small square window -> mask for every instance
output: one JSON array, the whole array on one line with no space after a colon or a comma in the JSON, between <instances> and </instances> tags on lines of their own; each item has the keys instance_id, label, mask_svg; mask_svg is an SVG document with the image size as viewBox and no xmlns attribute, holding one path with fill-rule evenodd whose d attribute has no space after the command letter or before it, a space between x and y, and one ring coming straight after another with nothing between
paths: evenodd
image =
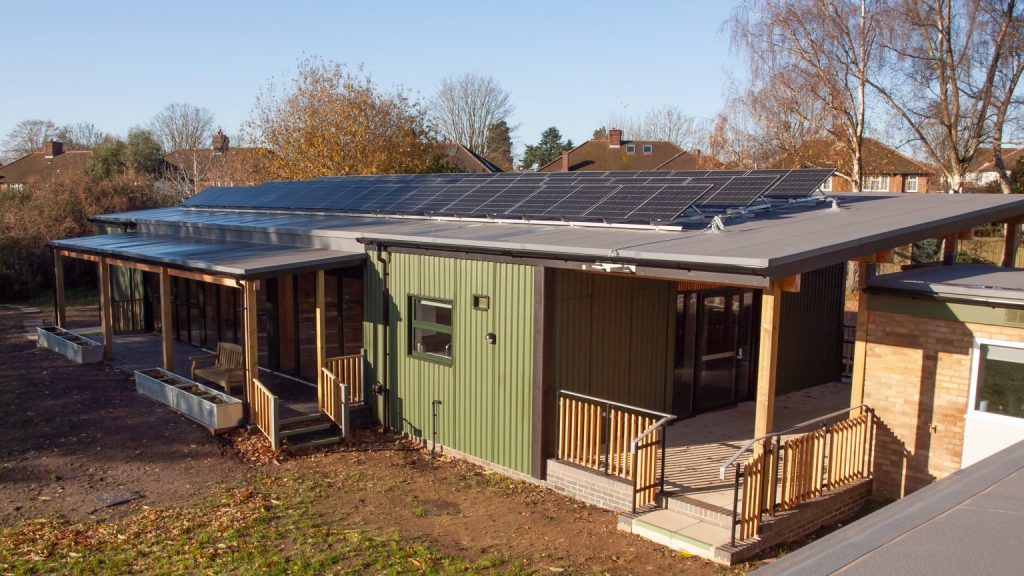
<instances>
[{"instance_id":1,"label":"small square window","mask_svg":"<svg viewBox=\"0 0 1024 576\"><path fill-rule=\"evenodd\" d=\"M411 302L412 317L410 324L410 352L412 356L429 360L450 364L452 359L453 327L452 302L447 301L416 297L412 297Z\"/></svg>"},{"instance_id":2,"label":"small square window","mask_svg":"<svg viewBox=\"0 0 1024 576\"><path fill-rule=\"evenodd\" d=\"M653 144L644 144L643 147L643 153L645 154L649 154L653 153Z\"/></svg>"},{"instance_id":3,"label":"small square window","mask_svg":"<svg viewBox=\"0 0 1024 576\"><path fill-rule=\"evenodd\" d=\"M473 297L473 308L477 310L487 311L490 307L490 297L486 295L476 294Z\"/></svg>"},{"instance_id":4,"label":"small square window","mask_svg":"<svg viewBox=\"0 0 1024 576\"><path fill-rule=\"evenodd\" d=\"M919 183L918 176L907 176L905 180L905 191L909 193L915 193L919 192Z\"/></svg>"},{"instance_id":5,"label":"small square window","mask_svg":"<svg viewBox=\"0 0 1024 576\"><path fill-rule=\"evenodd\" d=\"M634 154L636 149L636 148L635 144L627 144L626 147L626 152L629 154Z\"/></svg>"}]
</instances>

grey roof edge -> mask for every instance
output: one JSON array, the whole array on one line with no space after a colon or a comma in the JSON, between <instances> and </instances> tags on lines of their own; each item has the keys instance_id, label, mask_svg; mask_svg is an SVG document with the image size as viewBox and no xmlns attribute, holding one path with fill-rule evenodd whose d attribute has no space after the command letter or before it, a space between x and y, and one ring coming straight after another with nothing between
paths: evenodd
<instances>
[{"instance_id":1,"label":"grey roof edge","mask_svg":"<svg viewBox=\"0 0 1024 576\"><path fill-rule=\"evenodd\" d=\"M155 263L169 265L186 270L203 273L212 273L237 279L263 277L286 271L298 271L335 264L341 264L366 258L365 253L354 253L347 255L332 254L317 258L306 258L298 265L287 263L253 267L244 269L214 264L193 259L169 256L158 259L148 259L132 251L120 250L101 250L76 244L76 240L95 237L95 236L50 240L48 246L99 256L110 256L130 262Z\"/></svg>"},{"instance_id":2,"label":"grey roof edge","mask_svg":"<svg viewBox=\"0 0 1024 576\"><path fill-rule=\"evenodd\" d=\"M965 229L992 223L1020 216L1024 211L1024 196L1016 203L976 209L970 216L959 215L952 216L911 227L901 232L881 235L877 235L875 239L863 241L850 241L836 247L769 259L766 265L772 277L784 277L820 268L827 265L848 261L860 257L929 238L939 238L951 235ZM853 194L833 195L840 199Z\"/></svg>"},{"instance_id":3,"label":"grey roof edge","mask_svg":"<svg viewBox=\"0 0 1024 576\"><path fill-rule=\"evenodd\" d=\"M817 576L838 572L864 556L950 510L974 496L988 489L997 482L1024 468L1024 441L1005 449L969 467L962 469L860 519L751 573L755 576Z\"/></svg>"}]
</instances>

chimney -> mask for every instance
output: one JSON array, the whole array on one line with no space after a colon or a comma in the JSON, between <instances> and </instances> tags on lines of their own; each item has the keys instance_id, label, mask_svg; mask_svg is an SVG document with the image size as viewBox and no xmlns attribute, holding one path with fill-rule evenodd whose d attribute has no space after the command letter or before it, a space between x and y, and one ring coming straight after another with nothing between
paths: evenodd
<instances>
[{"instance_id":1,"label":"chimney","mask_svg":"<svg viewBox=\"0 0 1024 576\"><path fill-rule=\"evenodd\" d=\"M609 146L617 148L621 146L622 138L622 129L611 129L608 131L609 139Z\"/></svg>"},{"instance_id":2,"label":"chimney","mask_svg":"<svg viewBox=\"0 0 1024 576\"><path fill-rule=\"evenodd\" d=\"M569 169L570 165L569 156L569 151L564 151L561 157L561 171L566 172L570 171Z\"/></svg>"},{"instance_id":3,"label":"chimney","mask_svg":"<svg viewBox=\"0 0 1024 576\"><path fill-rule=\"evenodd\" d=\"M229 139L219 127L212 139L212 148L215 152L224 153L229 149Z\"/></svg>"},{"instance_id":4,"label":"chimney","mask_svg":"<svg viewBox=\"0 0 1024 576\"><path fill-rule=\"evenodd\" d=\"M63 153L63 143L59 141L49 140L44 143L44 154L45 158L52 158L59 155Z\"/></svg>"}]
</instances>

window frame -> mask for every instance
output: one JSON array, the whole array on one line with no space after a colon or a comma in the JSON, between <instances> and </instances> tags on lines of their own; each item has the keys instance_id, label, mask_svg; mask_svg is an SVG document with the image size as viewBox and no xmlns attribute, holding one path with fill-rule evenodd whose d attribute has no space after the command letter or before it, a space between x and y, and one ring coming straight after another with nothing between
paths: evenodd
<instances>
[{"instance_id":1,"label":"window frame","mask_svg":"<svg viewBox=\"0 0 1024 576\"><path fill-rule=\"evenodd\" d=\"M863 192L888 192L891 184L890 175L870 175L864 177L864 183ZM879 181L884 183L884 188L877 188L869 187L868 183L874 179L879 179Z\"/></svg>"},{"instance_id":2,"label":"window frame","mask_svg":"<svg viewBox=\"0 0 1024 576\"><path fill-rule=\"evenodd\" d=\"M627 154L635 154L636 150L636 148L635 144L627 144L626 146L626 150Z\"/></svg>"},{"instance_id":3,"label":"window frame","mask_svg":"<svg viewBox=\"0 0 1024 576\"><path fill-rule=\"evenodd\" d=\"M833 188L832 181L833 177L830 176L824 180L819 188L820 191L825 192L832 192Z\"/></svg>"},{"instance_id":4,"label":"window frame","mask_svg":"<svg viewBox=\"0 0 1024 576\"><path fill-rule=\"evenodd\" d=\"M652 154L653 152L653 144L643 144L642 151L643 149L643 154Z\"/></svg>"},{"instance_id":5,"label":"window frame","mask_svg":"<svg viewBox=\"0 0 1024 576\"><path fill-rule=\"evenodd\" d=\"M975 408L977 401L977 396L980 372L980 365L982 346L996 346L1024 350L1024 343L984 338L975 338L972 346L970 378L969 382L967 410L964 418L1021 428L1024 428L1024 418L982 411Z\"/></svg>"},{"instance_id":6,"label":"window frame","mask_svg":"<svg viewBox=\"0 0 1024 576\"><path fill-rule=\"evenodd\" d=\"M414 358L447 366L452 366L454 359L455 306L454 300L414 294L410 294L408 299L409 303L409 326L407 334L408 355ZM414 335L417 328L447 334L450 338L451 354L447 356L439 355L434 353L417 351L415 345L415 339ZM451 325L445 325L416 319L417 305L423 302L429 302L448 306L451 311L452 319Z\"/></svg>"},{"instance_id":7,"label":"window frame","mask_svg":"<svg viewBox=\"0 0 1024 576\"><path fill-rule=\"evenodd\" d=\"M913 175L909 175L904 177L904 191L908 193L919 193L920 189L919 176ZM911 190L910 182L913 182L913 189Z\"/></svg>"}]
</instances>

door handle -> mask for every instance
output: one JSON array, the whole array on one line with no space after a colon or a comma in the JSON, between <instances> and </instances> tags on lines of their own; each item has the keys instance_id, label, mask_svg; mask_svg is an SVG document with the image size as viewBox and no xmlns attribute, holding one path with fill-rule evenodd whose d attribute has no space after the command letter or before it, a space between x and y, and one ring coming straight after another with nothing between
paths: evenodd
<instances>
[{"instance_id":1,"label":"door handle","mask_svg":"<svg viewBox=\"0 0 1024 576\"><path fill-rule=\"evenodd\" d=\"M736 359L739 361L744 359L743 348L739 348L737 351L736 355Z\"/></svg>"}]
</instances>

